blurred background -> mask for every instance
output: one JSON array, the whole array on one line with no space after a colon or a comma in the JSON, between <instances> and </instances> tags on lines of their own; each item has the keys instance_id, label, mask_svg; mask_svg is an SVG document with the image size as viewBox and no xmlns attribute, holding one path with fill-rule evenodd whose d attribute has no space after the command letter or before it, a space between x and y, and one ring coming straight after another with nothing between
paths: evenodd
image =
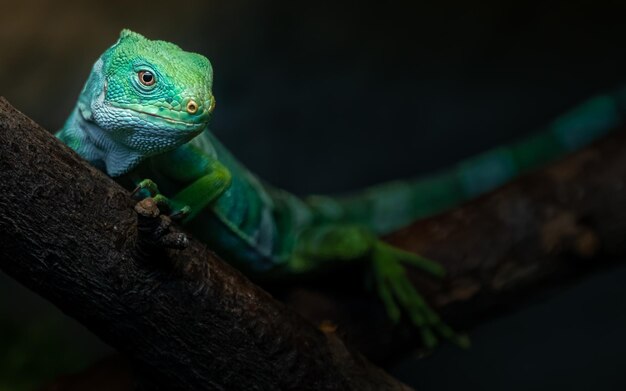
<instances>
[{"instance_id":1,"label":"blurred background","mask_svg":"<svg viewBox=\"0 0 626 391\"><path fill-rule=\"evenodd\" d=\"M1 0L0 5L0 95L52 132L57 130L67 117L95 59L116 40L120 30L126 27L150 37L171 41L211 58L215 72L214 92L218 102L212 130L239 158L267 181L297 193L338 193L386 180L420 175L531 132L585 98L621 84L626 78L626 3L606 0L529 3L519 0L466 2L455 0L433 2L335 1L331 2L249 1L153 1L140 3L112 0L98 3ZM625 389L626 379L622 361L626 350L626 268L617 268L591 276L569 287L535 297L522 308L507 311L469 331L475 347L465 352L446 345L427 358L409 357L385 365L393 374L420 390L475 389L484 390ZM6 276L0 275L0 390L33 390L62 374L80 371L113 351L68 317Z\"/></svg>"}]
</instances>

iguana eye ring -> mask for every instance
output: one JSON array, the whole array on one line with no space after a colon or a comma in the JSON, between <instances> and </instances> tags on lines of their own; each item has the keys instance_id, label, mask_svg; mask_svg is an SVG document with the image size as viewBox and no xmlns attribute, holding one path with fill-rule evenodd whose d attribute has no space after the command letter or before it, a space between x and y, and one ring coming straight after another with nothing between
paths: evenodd
<instances>
[{"instance_id":1,"label":"iguana eye ring","mask_svg":"<svg viewBox=\"0 0 626 391\"><path fill-rule=\"evenodd\" d=\"M155 84L156 80L156 79L153 73L149 71L148 71L143 70L138 72L138 78L141 83L146 86L151 86Z\"/></svg>"}]
</instances>

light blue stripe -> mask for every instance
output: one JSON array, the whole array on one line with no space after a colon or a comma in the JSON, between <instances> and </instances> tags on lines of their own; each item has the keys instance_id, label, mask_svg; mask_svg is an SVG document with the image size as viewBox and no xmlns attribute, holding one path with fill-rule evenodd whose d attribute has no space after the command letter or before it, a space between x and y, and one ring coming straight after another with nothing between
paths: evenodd
<instances>
[{"instance_id":1,"label":"light blue stripe","mask_svg":"<svg viewBox=\"0 0 626 391\"><path fill-rule=\"evenodd\" d=\"M620 118L617 105L613 98L603 94L584 103L572 111L557 119L552 123L551 130L565 149L572 151L580 149L599 137L607 133L619 124Z\"/></svg>"},{"instance_id":2,"label":"light blue stripe","mask_svg":"<svg viewBox=\"0 0 626 391\"><path fill-rule=\"evenodd\" d=\"M471 159L460 164L458 172L461 184L468 197L472 197L489 191L505 183L517 174L516 164L511 152L505 148L498 148Z\"/></svg>"}]
</instances>

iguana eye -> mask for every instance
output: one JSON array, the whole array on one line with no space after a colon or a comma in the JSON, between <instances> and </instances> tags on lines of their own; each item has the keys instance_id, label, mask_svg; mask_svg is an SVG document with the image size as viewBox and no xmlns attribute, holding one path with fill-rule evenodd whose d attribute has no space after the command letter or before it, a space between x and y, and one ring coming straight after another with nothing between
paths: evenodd
<instances>
[{"instance_id":1,"label":"iguana eye","mask_svg":"<svg viewBox=\"0 0 626 391\"><path fill-rule=\"evenodd\" d=\"M139 71L138 74L139 81L144 85L147 86L153 86L156 81L156 79L153 73L149 71Z\"/></svg>"}]
</instances>

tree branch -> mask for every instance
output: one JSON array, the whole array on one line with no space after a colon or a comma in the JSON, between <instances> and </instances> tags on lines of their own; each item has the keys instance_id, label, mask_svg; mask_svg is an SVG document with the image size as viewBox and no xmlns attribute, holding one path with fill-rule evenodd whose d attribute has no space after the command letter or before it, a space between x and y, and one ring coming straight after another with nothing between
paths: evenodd
<instances>
[{"instance_id":1,"label":"tree branch","mask_svg":"<svg viewBox=\"0 0 626 391\"><path fill-rule=\"evenodd\" d=\"M128 193L63 147L31 121L0 100L0 264L1 268L63 309L128 356L158 382L186 387L277 387L317 388L325 384L357 389L401 386L346 348L334 334L321 334L222 263L194 240L187 251L169 251L160 263L141 263L131 256L136 236L136 219ZM388 237L388 241L441 262L450 273L442 282L411 270L411 277L433 306L458 327L466 327L496 309L506 307L544 286L562 284L626 256L626 204L624 200L626 173L626 131L620 130L584 150L447 213L418 222ZM371 292L368 296L353 270L333 271L322 285L314 279L272 288L274 293L315 324L330 319L349 340L377 362L413 347L419 342L410 323L392 325Z\"/></svg>"},{"instance_id":2,"label":"tree branch","mask_svg":"<svg viewBox=\"0 0 626 391\"><path fill-rule=\"evenodd\" d=\"M62 309L132 360L145 389L236 389L256 390L267 389L406 389L403 385L349 349L332 333L323 333L265 293L195 240L184 251L164 250L158 260L142 261L136 259L137 219L129 193L91 166L0 97L0 268Z\"/></svg>"},{"instance_id":3,"label":"tree branch","mask_svg":"<svg viewBox=\"0 0 626 391\"><path fill-rule=\"evenodd\" d=\"M416 223L387 237L388 241L400 247L438 261L448 270L448 276L442 281L434 280L414 270L410 270L411 279L437 311L458 329L468 327L490 313L507 308L548 286L563 285L582 275L626 258L626 130L617 130L598 142L551 165L522 177L495 191L448 212ZM348 333L349 341L375 362L383 362L418 345L419 341L407 321L395 327L390 323L381 306L368 298L356 286L346 290L329 283L296 288L291 287L274 292L310 320L334 319Z\"/></svg>"}]
</instances>

